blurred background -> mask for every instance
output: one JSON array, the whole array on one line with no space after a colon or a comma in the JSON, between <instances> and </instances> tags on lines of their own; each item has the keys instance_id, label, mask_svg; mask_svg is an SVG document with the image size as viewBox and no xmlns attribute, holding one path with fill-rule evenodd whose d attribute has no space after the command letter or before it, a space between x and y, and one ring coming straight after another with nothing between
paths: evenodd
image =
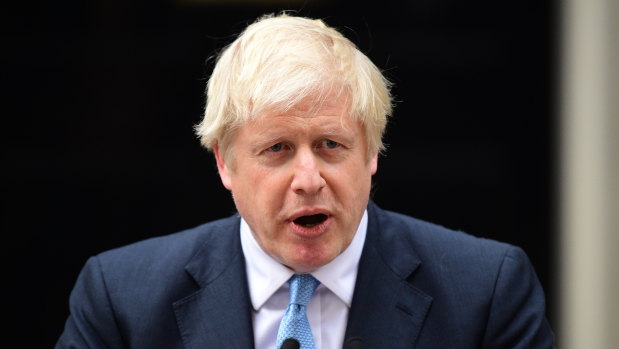
<instances>
[{"instance_id":1,"label":"blurred background","mask_svg":"<svg viewBox=\"0 0 619 349\"><path fill-rule=\"evenodd\" d=\"M219 181L213 157L200 147L192 128L201 119L206 81L214 63L212 57L261 14L292 10L299 15L324 19L356 43L393 82L397 104L385 138L389 150L380 158L373 199L381 206L476 235L516 244L528 253L547 295L549 320L564 348L610 348L619 306L609 286L619 284L614 267L619 262L613 253L619 247L616 226L619 168L616 152L617 74L616 23L617 6L610 0L502 0L319 1L269 0L68 1L28 2L3 10L2 94L4 102L1 184L4 280L9 292L3 308L11 310L12 334L20 338L24 348L51 348L63 329L68 312L68 295L81 268L89 255L147 238L171 233L235 213L233 202Z\"/></svg>"}]
</instances>

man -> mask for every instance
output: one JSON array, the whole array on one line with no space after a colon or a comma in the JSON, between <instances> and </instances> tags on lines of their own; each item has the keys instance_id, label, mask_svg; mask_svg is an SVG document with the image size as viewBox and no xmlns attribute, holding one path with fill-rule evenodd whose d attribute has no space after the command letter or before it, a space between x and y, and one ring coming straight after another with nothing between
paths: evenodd
<instances>
[{"instance_id":1,"label":"man","mask_svg":"<svg viewBox=\"0 0 619 349\"><path fill-rule=\"evenodd\" d=\"M152 239L103 253L90 259L80 275L70 298L71 314L56 348L276 348L291 343L302 348L552 348L553 337L544 315L544 295L530 263L520 249L501 243L480 239L378 208L369 199L372 175L377 171L377 156L383 148L381 139L391 107L389 85L378 69L341 34L319 21L285 15L264 17L248 27L221 55L208 82L205 116L197 131L204 146L214 152L222 184L231 191L239 215L169 236Z\"/></svg>"}]
</instances>

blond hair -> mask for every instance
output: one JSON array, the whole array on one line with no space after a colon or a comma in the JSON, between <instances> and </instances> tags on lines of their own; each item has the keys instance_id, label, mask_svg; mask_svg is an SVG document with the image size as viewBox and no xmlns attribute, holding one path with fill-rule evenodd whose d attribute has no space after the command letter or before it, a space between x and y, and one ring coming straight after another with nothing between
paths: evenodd
<instances>
[{"instance_id":1,"label":"blond hair","mask_svg":"<svg viewBox=\"0 0 619 349\"><path fill-rule=\"evenodd\" d=\"M267 15L248 26L236 40L221 52L207 85L207 101L203 120L195 129L203 146L212 151L216 143L221 149L226 147L227 139L234 129L253 117L267 110L286 111L307 98L313 98L313 104L320 105L330 93L344 94L348 100L348 113L352 118L360 121L364 127L369 151L374 153L384 150L382 138L392 108L389 82L380 71L355 45L336 30L327 26L323 21L291 16L284 13L276 16Z\"/></svg>"}]
</instances>

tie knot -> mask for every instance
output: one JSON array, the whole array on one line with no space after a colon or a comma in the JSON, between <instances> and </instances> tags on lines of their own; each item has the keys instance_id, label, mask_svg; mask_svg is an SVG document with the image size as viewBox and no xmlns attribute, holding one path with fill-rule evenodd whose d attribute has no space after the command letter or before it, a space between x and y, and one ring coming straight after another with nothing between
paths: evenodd
<instances>
[{"instance_id":1,"label":"tie knot","mask_svg":"<svg viewBox=\"0 0 619 349\"><path fill-rule=\"evenodd\" d=\"M319 284L319 281L309 274L296 274L289 279L290 290L290 304L296 304L305 306L307 305L315 290Z\"/></svg>"}]
</instances>

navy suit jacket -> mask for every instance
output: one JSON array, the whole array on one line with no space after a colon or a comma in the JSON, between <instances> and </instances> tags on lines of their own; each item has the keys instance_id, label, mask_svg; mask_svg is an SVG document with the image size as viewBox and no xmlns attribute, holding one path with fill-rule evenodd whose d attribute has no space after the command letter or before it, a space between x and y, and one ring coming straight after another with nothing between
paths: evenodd
<instances>
[{"instance_id":1,"label":"navy suit jacket","mask_svg":"<svg viewBox=\"0 0 619 349\"><path fill-rule=\"evenodd\" d=\"M553 335L546 321L544 295L534 271L523 251L510 245L472 236L381 209L370 202L368 209L368 232L361 258L345 338L360 337L366 348L458 348L552 348ZM175 234L151 239L103 253L89 259L79 276L70 298L70 315L56 348L183 348L188 349L253 348L252 318L244 260L239 237L239 215Z\"/></svg>"}]
</instances>

